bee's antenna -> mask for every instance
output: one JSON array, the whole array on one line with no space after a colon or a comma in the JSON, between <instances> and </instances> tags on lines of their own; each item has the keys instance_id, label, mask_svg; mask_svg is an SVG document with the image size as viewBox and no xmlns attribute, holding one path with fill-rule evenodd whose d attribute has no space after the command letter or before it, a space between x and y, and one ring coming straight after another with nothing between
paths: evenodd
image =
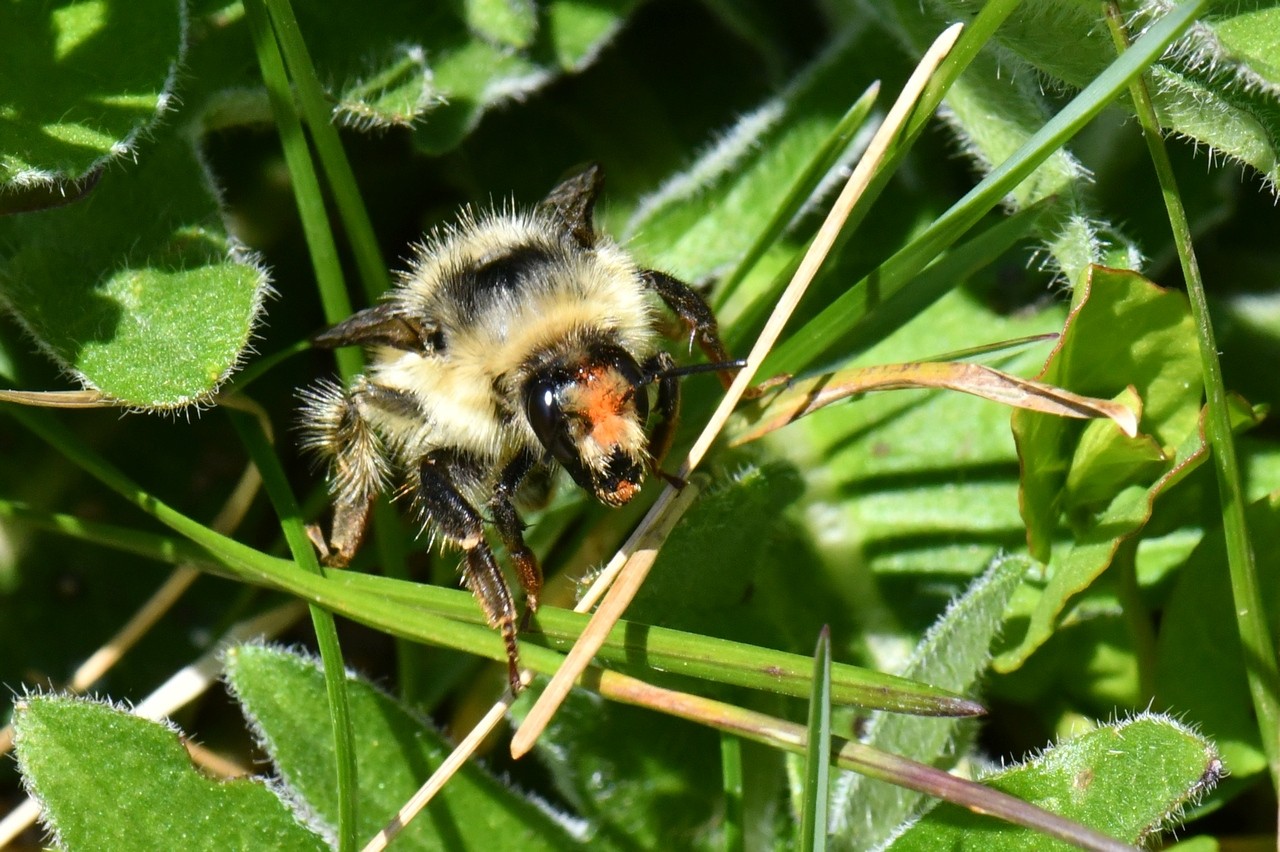
<instances>
[{"instance_id":1,"label":"bee's antenna","mask_svg":"<svg viewBox=\"0 0 1280 852\"><path fill-rule=\"evenodd\" d=\"M746 359L736 359L731 361L681 366L646 374L644 383L648 384L661 379L686 376L696 374L744 368L747 364Z\"/></svg>"}]
</instances>

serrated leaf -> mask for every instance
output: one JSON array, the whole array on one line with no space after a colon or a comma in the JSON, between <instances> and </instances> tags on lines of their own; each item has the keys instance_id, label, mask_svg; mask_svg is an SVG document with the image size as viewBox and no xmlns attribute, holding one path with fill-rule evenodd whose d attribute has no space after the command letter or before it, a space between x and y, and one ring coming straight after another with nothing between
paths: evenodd
<instances>
[{"instance_id":1,"label":"serrated leaf","mask_svg":"<svg viewBox=\"0 0 1280 852\"><path fill-rule=\"evenodd\" d=\"M1213 743L1167 717L1144 714L1130 720L1106 726L1053 747L1021 765L1002 770L983 779L986 784L1129 843L1141 843L1170 825L1182 808L1215 786L1224 770ZM1019 826L993 824L991 819L943 802L887 847L897 852L912 850L984 850L1069 849L1074 847Z\"/></svg>"},{"instance_id":2,"label":"serrated leaf","mask_svg":"<svg viewBox=\"0 0 1280 852\"><path fill-rule=\"evenodd\" d=\"M192 150L172 129L145 147L135 168L112 170L86 198L65 207L0 219L0 298L39 343L64 369L87 385L125 404L148 409L169 409L207 400L244 355L268 288L265 273L241 253L223 231L215 202Z\"/></svg>"},{"instance_id":3,"label":"serrated leaf","mask_svg":"<svg viewBox=\"0 0 1280 852\"><path fill-rule=\"evenodd\" d=\"M305 828L271 790L258 780L241 779L219 783L194 768L174 729L89 700L59 696L35 696L20 702L15 711L18 761L27 784L42 805L44 821L63 848L71 850L201 849L216 850L260 848L287 850L327 850L322 839Z\"/></svg>"},{"instance_id":4,"label":"serrated leaf","mask_svg":"<svg viewBox=\"0 0 1280 852\"><path fill-rule=\"evenodd\" d=\"M1004 610L1031 563L1023 557L1006 557L995 560L984 574L973 582L963 596L953 601L919 643L901 675L962 693L971 693L990 660L992 642L1003 624ZM838 834L855 839L860 848L871 847L889 837L892 831L920 807L924 794L858 775L844 774L837 783L832 808ZM898 714L877 713L862 739L866 743L884 751L906 755L920 762L947 768L959 758L972 725L955 720L920 720Z\"/></svg>"},{"instance_id":5,"label":"serrated leaf","mask_svg":"<svg viewBox=\"0 0 1280 852\"><path fill-rule=\"evenodd\" d=\"M62 3L7 3L0 7L0 32L4 32L5 48L0 54L0 79L7 81L0 99L0 190L74 182L135 150L139 139L172 104L174 81L186 39L181 2L154 4L111 4L97 0Z\"/></svg>"},{"instance_id":6,"label":"serrated leaf","mask_svg":"<svg viewBox=\"0 0 1280 852\"><path fill-rule=\"evenodd\" d=\"M228 679L248 719L287 784L322 820L336 825L338 803L333 779L334 753L323 676L316 662L279 649L244 645L226 654ZM370 838L382 828L452 750L444 738L392 698L353 676L348 685L357 761L359 835ZM502 785L471 762L461 769L425 811L396 838L396 845L407 849L484 848L499 840L509 848L560 849L577 847L565 828L540 807Z\"/></svg>"},{"instance_id":7,"label":"serrated leaf","mask_svg":"<svg viewBox=\"0 0 1280 852\"><path fill-rule=\"evenodd\" d=\"M1242 780L1265 770L1266 763L1249 694L1244 659L1228 575L1221 527L1206 536L1182 565L1176 585L1161 618L1156 657L1156 707L1177 714L1215 740L1235 780ZM1250 505L1247 516L1252 547L1258 555L1280 553L1280 492ZM1263 600L1276 601L1280 578L1275 571L1264 570L1257 573ZM1280 610L1272 608L1269 613L1273 635L1280 629Z\"/></svg>"},{"instance_id":8,"label":"serrated leaf","mask_svg":"<svg viewBox=\"0 0 1280 852\"><path fill-rule=\"evenodd\" d=\"M1153 436L1166 451L1183 443L1196 426L1202 389L1194 327L1185 295L1160 288L1134 273L1093 267L1057 346L1037 379L1083 394L1110 399L1132 385L1144 403L1140 430ZM1088 459L1074 458L1075 436L1081 428L1058 418L1018 410L1012 420L1022 466L1021 500L1030 551L1038 560L1047 561L1063 503L1063 492L1072 464L1088 464ZM1133 447L1134 464L1142 466L1149 457L1148 449Z\"/></svg>"}]
</instances>

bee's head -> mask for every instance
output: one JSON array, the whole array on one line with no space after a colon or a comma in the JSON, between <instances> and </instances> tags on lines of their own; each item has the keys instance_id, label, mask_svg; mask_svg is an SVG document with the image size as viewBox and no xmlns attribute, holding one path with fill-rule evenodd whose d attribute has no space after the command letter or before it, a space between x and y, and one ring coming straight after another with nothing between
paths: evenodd
<instances>
[{"instance_id":1,"label":"bee's head","mask_svg":"<svg viewBox=\"0 0 1280 852\"><path fill-rule=\"evenodd\" d=\"M595 345L576 357L562 359L534 373L524 384L524 409L533 432L551 456L565 468L574 480L605 504L617 507L631 501L644 478L648 440L645 429L649 408L645 376L632 355L615 345Z\"/></svg>"}]
</instances>

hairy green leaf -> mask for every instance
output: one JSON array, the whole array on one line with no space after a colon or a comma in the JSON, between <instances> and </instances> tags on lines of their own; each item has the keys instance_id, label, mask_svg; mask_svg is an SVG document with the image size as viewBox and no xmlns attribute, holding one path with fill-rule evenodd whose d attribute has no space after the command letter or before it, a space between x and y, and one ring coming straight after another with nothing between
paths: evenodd
<instances>
[{"instance_id":1,"label":"hairy green leaf","mask_svg":"<svg viewBox=\"0 0 1280 852\"><path fill-rule=\"evenodd\" d=\"M608 702L594 694L572 691L539 739L533 753L549 772L555 789L587 822L592 847L658 849L703 849L713 847L718 814L723 804L723 788L701 782L721 771L718 738L715 732L634 707ZM512 710L513 719L520 722L528 711L537 688L529 689Z\"/></svg>"},{"instance_id":2,"label":"hairy green leaf","mask_svg":"<svg viewBox=\"0 0 1280 852\"><path fill-rule=\"evenodd\" d=\"M990 659L992 642L1002 625L1005 608L1031 562L1022 557L1003 557L994 561L983 575L974 581L962 597L955 599L917 646L902 675L959 692L973 692ZM897 826L921 807L924 794L847 772L838 778L832 809L838 833L857 838L860 846L872 846L887 839ZM881 750L906 755L925 764L949 768L964 754L973 730L972 723L940 719L924 721L901 715L877 713L861 740Z\"/></svg>"},{"instance_id":3,"label":"hairy green leaf","mask_svg":"<svg viewBox=\"0 0 1280 852\"><path fill-rule=\"evenodd\" d=\"M144 148L135 168L113 170L83 199L66 207L0 218L0 298L45 352L82 383L132 407L167 410L207 400L244 357L269 288L265 273L224 231L214 199L191 147L172 129Z\"/></svg>"},{"instance_id":4,"label":"hairy green leaf","mask_svg":"<svg viewBox=\"0 0 1280 852\"><path fill-rule=\"evenodd\" d=\"M93 701L62 696L34 696L21 701L15 713L19 765L29 789L42 805L43 819L61 847L72 850L201 849L213 850L263 848L286 850L327 850L322 839L305 828L269 787L258 780L215 781L194 768L176 730Z\"/></svg>"},{"instance_id":5,"label":"hairy green leaf","mask_svg":"<svg viewBox=\"0 0 1280 852\"><path fill-rule=\"evenodd\" d=\"M244 645L227 654L228 679L250 723L287 784L324 822L335 823L339 805L332 785L334 753L323 675L316 662L279 649ZM393 699L353 676L348 684L357 757L359 835L369 839L387 823L452 749L442 736ZM507 788L474 764L467 763L430 805L396 840L397 847L422 849L475 848L495 843L520 849L561 849L576 846L565 828L543 809Z\"/></svg>"},{"instance_id":6,"label":"hairy green leaf","mask_svg":"<svg viewBox=\"0 0 1280 852\"><path fill-rule=\"evenodd\" d=\"M475 127L486 110L502 102L526 95L562 74L583 68L613 36L636 4L635 0L613 0L600 4L583 4L561 0L534 5L522 0L488 0L424 5L404 0L383 3L375 16L362 7L309 2L297 4L298 18L323 79L331 82L337 119L360 128L416 125L416 141L426 151L437 153L452 149Z\"/></svg>"},{"instance_id":7,"label":"hairy green leaf","mask_svg":"<svg viewBox=\"0 0 1280 852\"><path fill-rule=\"evenodd\" d=\"M1170 718L1144 713L1132 719L1105 726L1045 750L1027 762L987 776L983 782L1129 843L1142 843L1173 823L1181 809L1214 787L1223 774L1223 766L1212 743ZM1029 829L993 823L990 818L947 804L938 805L891 844L893 851L945 849L982 850L1069 849L1069 845L1037 834Z\"/></svg>"},{"instance_id":8,"label":"hairy green leaf","mask_svg":"<svg viewBox=\"0 0 1280 852\"><path fill-rule=\"evenodd\" d=\"M80 181L108 163L136 153L140 139L173 104L174 84L185 47L183 3L178 0L156 4L111 3L85 0L63 3L7 3L0 7L0 33L4 33L4 49L0 51L0 80L6 81L0 99L0 191Z\"/></svg>"},{"instance_id":9,"label":"hairy green leaf","mask_svg":"<svg viewBox=\"0 0 1280 852\"><path fill-rule=\"evenodd\" d=\"M1273 185L1280 177L1280 89L1277 83L1275 46L1280 44L1280 18L1268 2L1216 6L1189 34L1152 69L1152 97L1162 126L1252 167ZM1069 6L1041 1L1024 3L997 35L1002 44L1048 78L1073 87L1083 87L1111 62L1116 53L1097 6ZM1139 31L1166 11L1164 3L1120 4L1130 13L1129 29ZM1068 42L1072 50L1059 49Z\"/></svg>"}]
</instances>

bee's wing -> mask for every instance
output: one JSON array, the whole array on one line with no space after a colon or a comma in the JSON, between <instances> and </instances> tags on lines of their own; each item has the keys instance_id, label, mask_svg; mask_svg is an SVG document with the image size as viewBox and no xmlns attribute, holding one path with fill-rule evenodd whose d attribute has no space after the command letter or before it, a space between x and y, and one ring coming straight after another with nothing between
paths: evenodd
<instances>
[{"instance_id":1,"label":"bee's wing","mask_svg":"<svg viewBox=\"0 0 1280 852\"><path fill-rule=\"evenodd\" d=\"M597 242L593 221L594 205L602 190L604 178L602 167L596 163L590 163L581 171L566 179L552 189L541 203L542 207L551 211L563 222L568 233L584 248L591 248Z\"/></svg>"},{"instance_id":2,"label":"bee's wing","mask_svg":"<svg viewBox=\"0 0 1280 852\"><path fill-rule=\"evenodd\" d=\"M396 349L418 352L433 351L436 347L435 342L439 335L438 329L423 323L420 318L408 316L398 311L397 306L391 302L383 302L358 312L334 326L312 337L312 344L324 348L335 348L352 345L371 346L388 346Z\"/></svg>"}]
</instances>

